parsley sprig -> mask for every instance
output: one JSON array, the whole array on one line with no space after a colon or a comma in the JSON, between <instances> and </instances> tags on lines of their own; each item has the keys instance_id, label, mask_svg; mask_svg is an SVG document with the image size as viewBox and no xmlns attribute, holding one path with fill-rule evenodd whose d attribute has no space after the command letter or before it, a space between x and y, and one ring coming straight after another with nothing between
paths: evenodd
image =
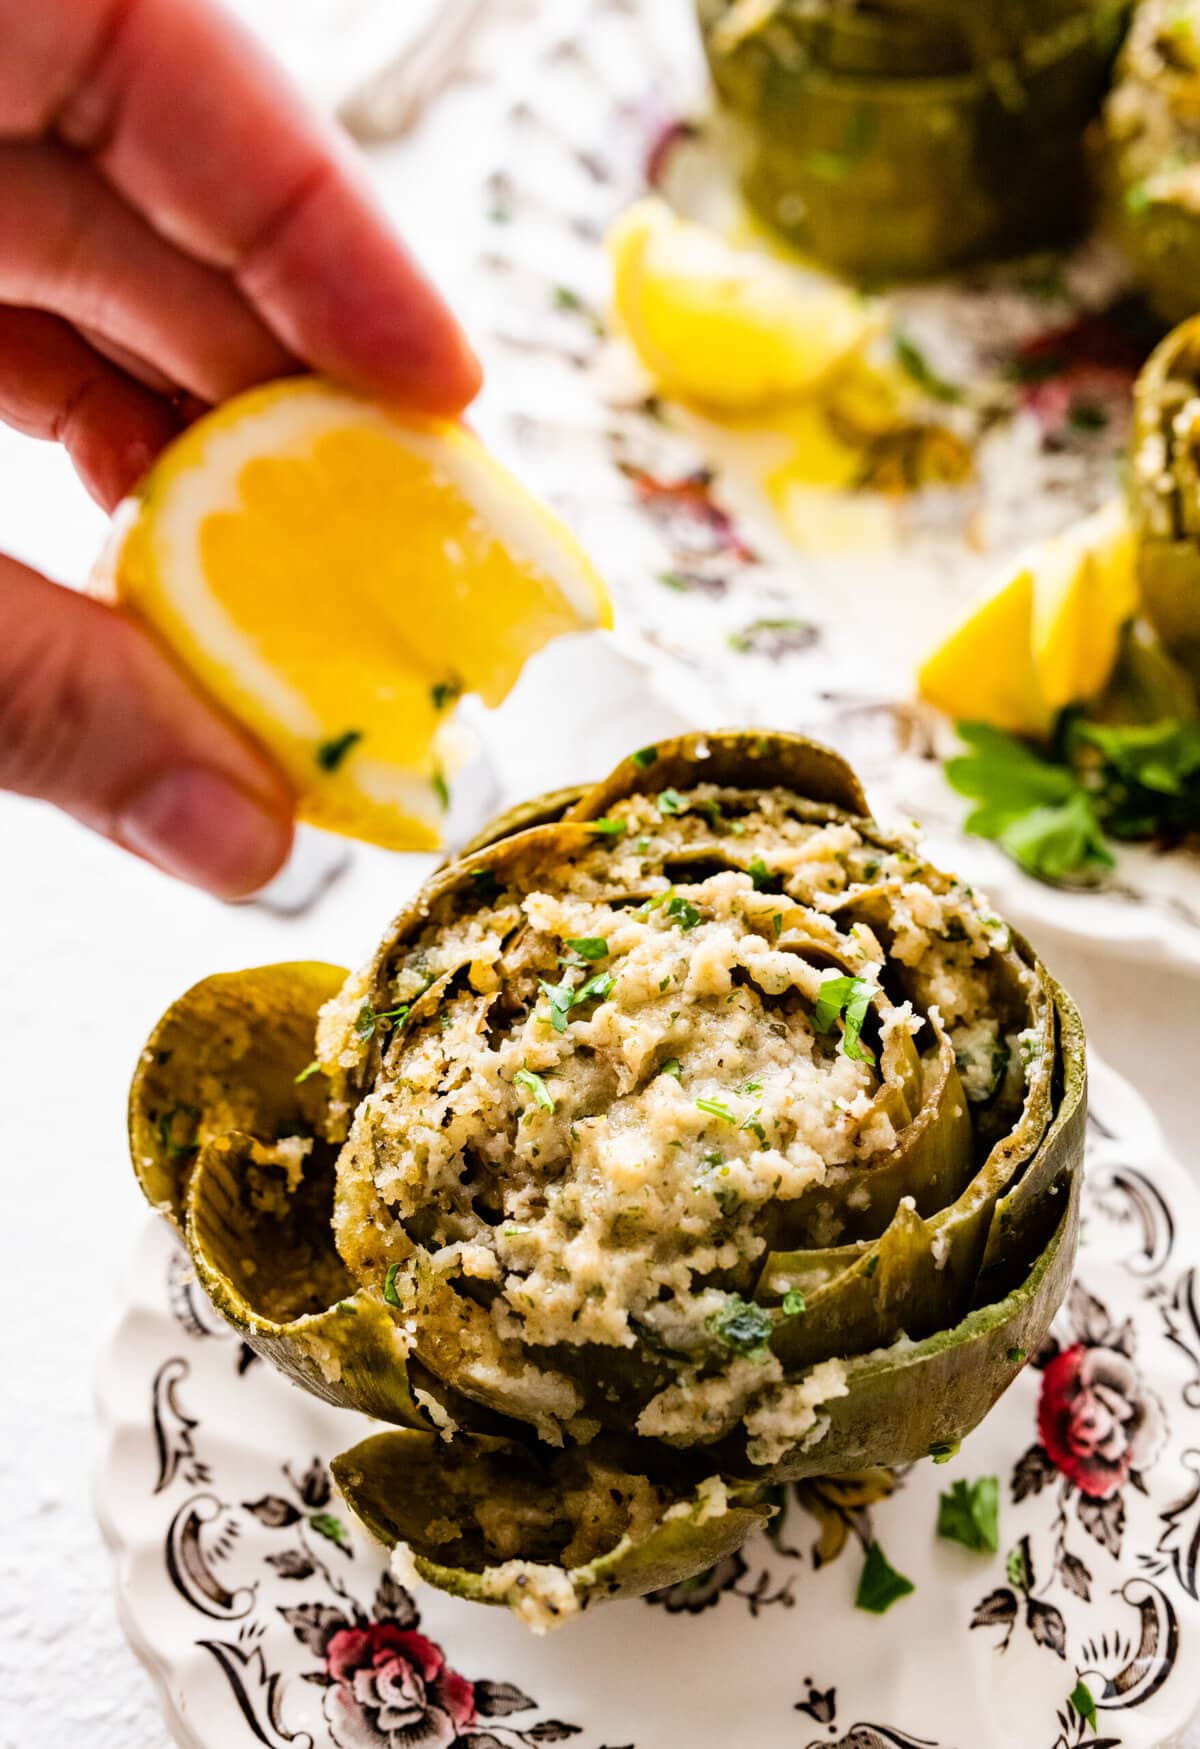
<instances>
[{"instance_id":1,"label":"parsley sprig","mask_svg":"<svg viewBox=\"0 0 1200 1749\"><path fill-rule=\"evenodd\" d=\"M605 1000L617 982L613 973L600 971L576 988L566 979L556 985L540 979L540 987L549 1002L551 1023L556 1032L565 1034L571 1010L591 1000Z\"/></svg>"},{"instance_id":2,"label":"parsley sprig","mask_svg":"<svg viewBox=\"0 0 1200 1749\"><path fill-rule=\"evenodd\" d=\"M813 1029L822 1034L830 1031L839 1019L843 1021L842 1053L853 1060L874 1064L874 1054L862 1043L861 1033L876 987L866 980L845 975L826 979L822 982L812 1019Z\"/></svg>"},{"instance_id":3,"label":"parsley sprig","mask_svg":"<svg viewBox=\"0 0 1200 1749\"><path fill-rule=\"evenodd\" d=\"M855 1600L855 1608L879 1615L886 1613L896 1602L915 1591L913 1582L892 1568L878 1542L872 1542L868 1548Z\"/></svg>"},{"instance_id":4,"label":"parsley sprig","mask_svg":"<svg viewBox=\"0 0 1200 1749\"><path fill-rule=\"evenodd\" d=\"M755 1361L765 1362L770 1353L769 1342L773 1328L773 1321L769 1313L755 1303L747 1301L733 1293L708 1320L708 1327L722 1344Z\"/></svg>"},{"instance_id":5,"label":"parsley sprig","mask_svg":"<svg viewBox=\"0 0 1200 1749\"><path fill-rule=\"evenodd\" d=\"M937 1534L944 1539L958 1542L973 1552L995 1554L999 1548L999 1482L995 1476L985 1476L972 1483L962 1480L955 1481L950 1491L940 1495Z\"/></svg>"}]
</instances>

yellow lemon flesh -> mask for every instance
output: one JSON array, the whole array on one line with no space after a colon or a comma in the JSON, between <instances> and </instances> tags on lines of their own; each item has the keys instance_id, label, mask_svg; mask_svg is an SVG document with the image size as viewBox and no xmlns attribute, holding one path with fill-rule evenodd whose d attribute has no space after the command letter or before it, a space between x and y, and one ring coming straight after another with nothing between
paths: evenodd
<instances>
[{"instance_id":1,"label":"yellow lemon flesh","mask_svg":"<svg viewBox=\"0 0 1200 1749\"><path fill-rule=\"evenodd\" d=\"M294 784L301 819L398 849L437 848L441 842L453 734L448 723L459 695L477 694L491 707L505 699L529 657L557 635L612 623L605 588L573 536L462 427L446 420L398 415L316 379L295 379L251 391L198 422L169 447L138 490L112 564L115 597L154 628L201 684L271 751Z\"/></svg>"},{"instance_id":2,"label":"yellow lemon flesh","mask_svg":"<svg viewBox=\"0 0 1200 1749\"><path fill-rule=\"evenodd\" d=\"M1047 735L1060 708L1097 696L1107 682L1118 654L1121 628L1137 611L1132 536L1124 504L1115 501L1031 550L969 614L923 664L917 677L921 696L956 720L981 720L1013 733L1038 737Z\"/></svg>"},{"instance_id":3,"label":"yellow lemon flesh","mask_svg":"<svg viewBox=\"0 0 1200 1749\"><path fill-rule=\"evenodd\" d=\"M715 232L677 216L663 200L651 196L635 204L616 221L608 236L616 313L643 365L666 392L715 412L742 413L811 394L875 332L878 323L865 299L823 276L790 270L765 254L733 247Z\"/></svg>"}]
</instances>

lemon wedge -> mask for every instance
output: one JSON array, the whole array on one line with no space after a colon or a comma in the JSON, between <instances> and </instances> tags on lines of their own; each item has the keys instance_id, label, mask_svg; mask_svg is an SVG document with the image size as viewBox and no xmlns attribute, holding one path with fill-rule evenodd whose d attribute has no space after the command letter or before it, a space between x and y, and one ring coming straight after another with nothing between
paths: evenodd
<instances>
[{"instance_id":1,"label":"lemon wedge","mask_svg":"<svg viewBox=\"0 0 1200 1749\"><path fill-rule=\"evenodd\" d=\"M1116 498L1045 545L1035 570L1032 646L1040 687L1049 706L1056 710L1074 702L1094 697L1106 684L1118 655L1122 625L1137 613L1138 597L1132 524L1124 501Z\"/></svg>"},{"instance_id":2,"label":"lemon wedge","mask_svg":"<svg viewBox=\"0 0 1200 1749\"><path fill-rule=\"evenodd\" d=\"M1137 612L1137 598L1132 531L1124 502L1117 499L1030 550L971 611L919 669L918 685L921 696L956 720L980 720L1013 733L1044 737L1062 707L1097 696L1108 680L1117 657L1122 626Z\"/></svg>"},{"instance_id":3,"label":"lemon wedge","mask_svg":"<svg viewBox=\"0 0 1200 1749\"><path fill-rule=\"evenodd\" d=\"M667 393L715 411L738 414L811 394L877 330L879 322L867 300L824 276L791 270L764 253L734 247L716 232L680 217L659 197L647 197L622 213L608 235L615 311L643 365Z\"/></svg>"},{"instance_id":4,"label":"lemon wedge","mask_svg":"<svg viewBox=\"0 0 1200 1749\"><path fill-rule=\"evenodd\" d=\"M502 467L470 432L452 421L397 415L315 378L285 381L248 392L194 424L163 453L129 504L109 565L111 593L155 630L202 685L272 752L293 783L301 819L398 850L439 847L457 735L450 722L459 696L471 692L493 707L506 697L530 656L560 634L612 624L604 585L570 532Z\"/></svg>"},{"instance_id":5,"label":"lemon wedge","mask_svg":"<svg viewBox=\"0 0 1200 1749\"><path fill-rule=\"evenodd\" d=\"M980 720L1013 733L1041 735L1049 731L1053 717L1041 691L1033 659L1031 637L1034 591L1033 571L1024 565L980 602L920 668L917 683L922 697L956 720Z\"/></svg>"}]
</instances>

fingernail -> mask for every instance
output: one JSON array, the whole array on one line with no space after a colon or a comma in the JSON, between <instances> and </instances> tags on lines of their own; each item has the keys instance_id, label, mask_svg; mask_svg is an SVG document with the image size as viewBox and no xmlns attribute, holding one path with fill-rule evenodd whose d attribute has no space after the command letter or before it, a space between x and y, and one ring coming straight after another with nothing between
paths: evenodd
<instances>
[{"instance_id":1,"label":"fingernail","mask_svg":"<svg viewBox=\"0 0 1200 1749\"><path fill-rule=\"evenodd\" d=\"M196 767L170 770L155 778L127 800L116 821L115 834L121 843L167 873L224 898L243 897L261 888L278 870L288 853L292 825L257 799L216 772Z\"/></svg>"}]
</instances>

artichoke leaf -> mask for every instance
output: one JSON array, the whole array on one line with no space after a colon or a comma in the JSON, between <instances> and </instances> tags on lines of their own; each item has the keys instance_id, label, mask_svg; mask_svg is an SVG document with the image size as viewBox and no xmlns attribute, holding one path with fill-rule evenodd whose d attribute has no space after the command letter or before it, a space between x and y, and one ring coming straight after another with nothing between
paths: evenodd
<instances>
[{"instance_id":1,"label":"artichoke leaf","mask_svg":"<svg viewBox=\"0 0 1200 1749\"><path fill-rule=\"evenodd\" d=\"M623 1467L619 1459L575 1451L547 1458L518 1443L485 1438L458 1439L443 1447L426 1434L384 1433L367 1440L333 1461L333 1475L352 1510L385 1546L407 1545L419 1576L444 1591L474 1601L507 1605L531 1626L545 1631L598 1601L639 1596L689 1578L737 1549L775 1510L754 1485L682 1479L657 1483Z\"/></svg>"},{"instance_id":2,"label":"artichoke leaf","mask_svg":"<svg viewBox=\"0 0 1200 1749\"><path fill-rule=\"evenodd\" d=\"M633 795L654 794L673 787L683 789L706 783L741 790L759 790L774 787L793 791L817 805L814 818L821 807L863 818L869 811L864 793L850 766L829 748L798 736L753 731L692 734L665 740L624 760L609 777L587 791L568 817L575 822L607 817L615 805Z\"/></svg>"},{"instance_id":3,"label":"artichoke leaf","mask_svg":"<svg viewBox=\"0 0 1200 1749\"><path fill-rule=\"evenodd\" d=\"M201 1152L188 1189L186 1237L199 1280L218 1311L239 1331L248 1345L301 1386L326 1401L414 1428L430 1429L432 1413L415 1398L408 1374L411 1340L382 1296L372 1289L358 1288L334 1249L331 1226L334 1180L334 1149L318 1140L298 1175L293 1161L281 1165L276 1150L243 1133L231 1132L210 1141Z\"/></svg>"},{"instance_id":4,"label":"artichoke leaf","mask_svg":"<svg viewBox=\"0 0 1200 1749\"><path fill-rule=\"evenodd\" d=\"M303 1076L312 1059L318 1010L339 991L347 975L343 968L315 962L294 962L211 976L193 986L160 1018L140 1056L129 1095L129 1134L133 1165L147 1199L181 1226L189 1176L202 1144L227 1130L242 1129L268 1141L290 1133L316 1133L323 1120L327 1090L323 1075Z\"/></svg>"}]
</instances>

